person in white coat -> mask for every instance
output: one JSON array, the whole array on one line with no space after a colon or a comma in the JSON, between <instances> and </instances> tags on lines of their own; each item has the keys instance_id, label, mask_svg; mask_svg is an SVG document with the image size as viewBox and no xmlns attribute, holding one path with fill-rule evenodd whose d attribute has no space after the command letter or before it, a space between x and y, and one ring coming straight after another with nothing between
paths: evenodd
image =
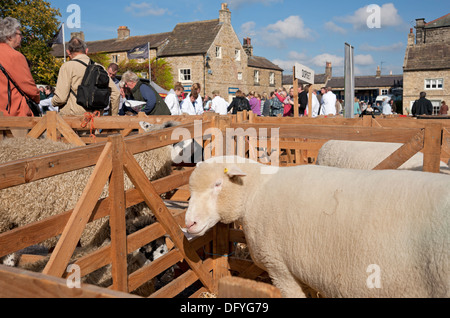
<instances>
[{"instance_id":1,"label":"person in white coat","mask_svg":"<svg viewBox=\"0 0 450 318\"><path fill-rule=\"evenodd\" d=\"M314 89L312 91L312 116L310 117L314 118L318 117L318 113L319 111L320 105L319 101L317 97L317 91L318 90ZM309 110L309 105L307 105L306 110L307 115L310 115L308 114ZM309 89L311 89L310 87Z\"/></svg>"},{"instance_id":2,"label":"person in white coat","mask_svg":"<svg viewBox=\"0 0 450 318\"><path fill-rule=\"evenodd\" d=\"M326 92L323 96L322 99L322 104L321 108L320 115L336 115L336 103L337 99L336 95L332 92L332 88L330 87L325 88ZM322 91L324 90L323 88Z\"/></svg>"},{"instance_id":3,"label":"person in white coat","mask_svg":"<svg viewBox=\"0 0 450 318\"><path fill-rule=\"evenodd\" d=\"M194 103L195 109L195 113L191 114L194 115L202 115L204 112L203 104L203 100L201 96L200 95L201 89L201 85L198 83L194 83L191 88L191 93L188 94L187 99L189 98L191 94L196 93L197 95L196 103Z\"/></svg>"},{"instance_id":4,"label":"person in white coat","mask_svg":"<svg viewBox=\"0 0 450 318\"><path fill-rule=\"evenodd\" d=\"M184 91L184 87L180 84L176 84L174 88L170 90L164 101L167 105L171 113L171 115L181 115L182 113L179 101L180 95L181 97Z\"/></svg>"},{"instance_id":5,"label":"person in white coat","mask_svg":"<svg viewBox=\"0 0 450 318\"><path fill-rule=\"evenodd\" d=\"M194 115L198 115L197 110L198 106L196 105L199 103L198 98L199 97L197 92L196 91L192 91L183 101L181 105L181 111L183 114ZM202 104L201 107L203 108Z\"/></svg>"},{"instance_id":6,"label":"person in white coat","mask_svg":"<svg viewBox=\"0 0 450 318\"><path fill-rule=\"evenodd\" d=\"M213 96L213 98L211 104L211 110L221 115L226 115L227 113L227 109L229 105L220 95L220 91L216 90L212 92Z\"/></svg>"}]
</instances>

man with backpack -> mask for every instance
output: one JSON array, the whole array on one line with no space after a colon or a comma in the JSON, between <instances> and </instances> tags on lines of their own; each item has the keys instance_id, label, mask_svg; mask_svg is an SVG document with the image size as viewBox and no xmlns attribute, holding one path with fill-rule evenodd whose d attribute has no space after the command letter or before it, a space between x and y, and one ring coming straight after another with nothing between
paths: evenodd
<instances>
[{"instance_id":1,"label":"man with backpack","mask_svg":"<svg viewBox=\"0 0 450 318\"><path fill-rule=\"evenodd\" d=\"M103 67L98 64L92 62L87 55L88 49L85 42L77 37L73 37L68 44L67 53L71 60L62 65L60 69L52 103L53 107L60 107L60 115L82 115L87 112L92 112L96 110L102 110L110 105L110 113L113 115L118 115L119 107L120 93L116 86ZM95 84L95 80L100 81ZM87 75L94 75L90 77Z\"/></svg>"}]
</instances>

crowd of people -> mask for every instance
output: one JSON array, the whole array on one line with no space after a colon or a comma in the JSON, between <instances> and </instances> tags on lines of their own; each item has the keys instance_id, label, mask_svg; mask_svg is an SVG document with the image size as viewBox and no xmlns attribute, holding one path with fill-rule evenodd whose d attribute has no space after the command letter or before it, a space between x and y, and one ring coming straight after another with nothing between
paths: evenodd
<instances>
[{"instance_id":1,"label":"crowd of people","mask_svg":"<svg viewBox=\"0 0 450 318\"><path fill-rule=\"evenodd\" d=\"M117 78L118 64L112 63L106 68L109 93L109 104L99 111L103 115L135 115L142 111L147 115L200 115L206 112L214 112L221 115L232 114L245 110L250 111L259 116L289 117L294 115L295 95L292 86L288 91L284 88L275 89L273 92L260 94L251 90L247 95L239 89L230 103L223 98L219 90L214 90L211 96L201 96L201 85L197 83L193 84L190 91L186 93L182 84L177 82L164 99L160 95L152 85L142 82L136 74L130 71L125 72L120 79ZM5 116L34 116L28 105L29 99L39 104L40 111L44 114L48 111L57 111L64 115L83 115L87 110L78 103L77 92L85 74L88 64L93 63L88 55L88 48L85 42L75 36L68 42L67 54L70 59L60 67L56 87L46 86L38 89L34 81L26 58L17 49L21 46L22 36L20 23L15 18L7 17L0 20L0 69L4 74L0 73L0 111ZM298 106L299 116L308 116L308 92L312 93L312 117L341 114L343 102L338 100L331 87L324 87L319 91L308 85L298 84ZM381 105L370 105L355 99L354 114L358 115L378 109L382 114L389 115L395 113L393 100L384 100ZM432 115L433 107L423 92L412 108L412 115ZM448 107L443 101L440 115L447 115Z\"/></svg>"}]
</instances>

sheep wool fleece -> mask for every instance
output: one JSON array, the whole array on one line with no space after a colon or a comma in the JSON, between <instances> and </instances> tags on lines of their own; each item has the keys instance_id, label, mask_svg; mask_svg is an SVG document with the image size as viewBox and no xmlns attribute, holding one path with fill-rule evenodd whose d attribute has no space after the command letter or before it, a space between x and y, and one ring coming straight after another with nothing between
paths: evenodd
<instances>
[{"instance_id":1,"label":"sheep wool fleece","mask_svg":"<svg viewBox=\"0 0 450 318\"><path fill-rule=\"evenodd\" d=\"M225 163L230 161L220 158L224 163L215 163L216 157L197 166L190 179L191 201L186 216L187 222L191 212L202 216L194 220L200 228L205 224L211 227L218 221L226 223L241 220L252 258L256 265L267 270L274 283L281 291L284 297L305 297L304 289L305 285L326 297L450 297L450 264L449 260L450 224L450 182L448 175L409 171L375 171L344 169L319 166L304 166L281 168L274 174L261 174L261 164L247 160L243 163ZM210 202L202 203L197 200L216 184L221 184L221 189ZM247 176L228 178L225 173L236 167ZM356 189L371 189L371 195L356 195Z\"/></svg>"}]
</instances>

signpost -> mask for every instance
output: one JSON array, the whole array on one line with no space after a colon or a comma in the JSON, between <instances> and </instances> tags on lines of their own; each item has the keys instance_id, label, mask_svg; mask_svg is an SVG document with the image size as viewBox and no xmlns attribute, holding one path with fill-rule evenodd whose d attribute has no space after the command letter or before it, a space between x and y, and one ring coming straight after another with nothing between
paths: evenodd
<instances>
[{"instance_id":1,"label":"signpost","mask_svg":"<svg viewBox=\"0 0 450 318\"><path fill-rule=\"evenodd\" d=\"M313 85L314 83L315 72L311 69L305 66L298 63L295 63L293 72L294 76L294 117L299 117L298 92L298 79L308 84ZM312 112L312 87L310 87L308 97L308 116L311 116Z\"/></svg>"}]
</instances>

